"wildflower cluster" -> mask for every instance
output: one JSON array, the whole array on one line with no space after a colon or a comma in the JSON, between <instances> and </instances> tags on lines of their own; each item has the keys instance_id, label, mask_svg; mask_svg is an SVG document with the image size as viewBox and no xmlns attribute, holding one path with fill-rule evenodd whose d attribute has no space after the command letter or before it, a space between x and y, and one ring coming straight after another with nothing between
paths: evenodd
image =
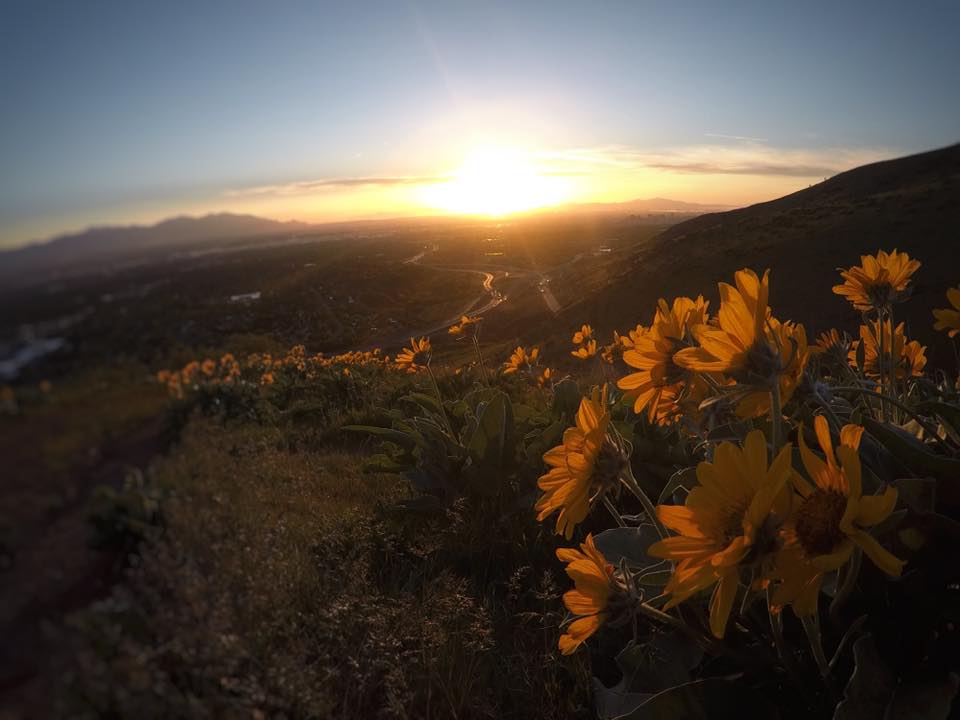
<instances>
[{"instance_id":1,"label":"wildflower cluster","mask_svg":"<svg viewBox=\"0 0 960 720\"><path fill-rule=\"evenodd\" d=\"M454 517L484 538L521 538L526 547L547 528L562 546L555 553L573 584L562 598L569 615L557 634L560 653L573 654L599 632L605 634L599 648L615 648L625 679L612 691L595 682L604 714L656 718L661 708L703 706L706 688L731 682L730 666L749 668L752 683L776 694L791 686L811 715L833 714L839 695L838 675L865 661L865 642L889 629L900 582L931 592L922 609L931 616L927 636L910 639L926 653L920 663L951 656L945 632L954 617L946 599L957 580L942 569L954 559L960 510L960 385L944 371L929 371L925 346L907 337L907 324L894 318L894 306L908 297L919 262L895 251L862 258L860 265L843 271L835 293L850 301L860 322L857 333L828 329L810 343L805 326L779 316L771 305L771 273L743 269L718 286L719 304L713 308L702 295L659 300L651 315L601 349L592 326L585 324L572 335L572 358L595 361L606 382L584 394L571 376L558 380L537 347L516 346L499 373L487 374L478 338L481 318L462 316L446 335L473 343L480 377L461 371L439 382L430 338L414 338L392 361L377 353L316 361L349 364L372 362L413 374L410 385L429 381L430 392L413 391L379 414L384 424L344 427L383 438L383 452L371 458L370 469L400 473L415 495L406 505L441 522ZM281 360L259 357L255 373L309 372L314 360L295 347ZM960 335L960 289L948 291L954 309L934 310L935 329ZM662 677L646 658L662 651L666 642L677 656L696 658ZM540 409L545 394L520 389L529 405L511 398L516 376L550 390L548 407ZM870 670L849 673L848 700L866 692ZM510 524L519 512L531 524L529 496L536 482L535 531ZM921 696L927 689L902 676L895 681Z\"/></svg>"},{"instance_id":2,"label":"wildflower cluster","mask_svg":"<svg viewBox=\"0 0 960 720\"><path fill-rule=\"evenodd\" d=\"M581 329L575 332L572 338L572 343L577 346L575 350L571 351L571 355L576 358L581 360L585 360L596 356L598 351L598 345L596 340L593 336L593 328L587 324L583 324Z\"/></svg>"},{"instance_id":3,"label":"wildflower cluster","mask_svg":"<svg viewBox=\"0 0 960 720\"><path fill-rule=\"evenodd\" d=\"M522 372L534 374L539 366L539 361L540 351L539 347L534 347L528 350L522 346L518 346L504 364L503 369L503 374L508 375Z\"/></svg>"},{"instance_id":4,"label":"wildflower cluster","mask_svg":"<svg viewBox=\"0 0 960 720\"><path fill-rule=\"evenodd\" d=\"M185 389L194 388L202 384L209 385L230 385L239 381L242 376L242 369L240 364L231 353L226 353L218 360L207 358L201 361L193 360L179 370L160 370L156 375L157 381L166 387L170 395L179 399L184 396Z\"/></svg>"},{"instance_id":5,"label":"wildflower cluster","mask_svg":"<svg viewBox=\"0 0 960 720\"><path fill-rule=\"evenodd\" d=\"M894 305L906 299L919 262L895 251L861 258L861 265L840 272L844 282L833 289L863 316L857 339L833 328L809 345L804 325L777 317L770 306L770 272L738 271L733 284L719 283L720 306L713 316L703 296L660 300L649 325L615 338L602 355L610 363L619 355L630 371L617 380L618 398L607 383L580 401L574 423L542 458L548 469L539 479L538 520L555 522L554 531L569 541L585 526L592 530L579 547L557 551L575 585L563 598L573 620L558 642L563 654L571 653L602 628L634 627L623 640L638 643L638 617L663 631L683 627L683 634L724 654L733 626L737 647L749 648L766 635L754 614L760 597L769 617L767 639L786 673L800 674L783 610L788 608L806 632L810 660L833 693L831 675L847 640L838 643L833 661L827 659L821 614L827 605L837 624L863 573L895 580L911 570L915 550L933 536L917 529L916 483L957 481L950 474L960 469L959 411L954 384L926 376L926 347L906 337L906 323L893 321ZM653 433L668 438L690 458L654 496L652 477L638 482L633 438ZM934 310L935 327L953 337L960 333L960 289L950 289L947 297L954 309ZM587 324L574 334L575 358L590 358L593 329ZM924 512L958 513L953 491L949 500L925 506ZM608 515L615 527L596 533ZM903 489L910 489L911 502L904 506ZM707 620L697 621L701 601ZM858 630L839 626L847 638Z\"/></svg>"},{"instance_id":6,"label":"wildflower cluster","mask_svg":"<svg viewBox=\"0 0 960 720\"><path fill-rule=\"evenodd\" d=\"M352 368L370 367L393 368L390 357L383 354L379 348L368 351L349 351L345 353L329 356L323 354L307 355L304 345L295 345L282 355L267 353L251 353L240 362L232 353L226 353L217 360L209 358L199 361L193 360L178 370L160 370L155 379L166 387L171 396L180 399L184 397L185 392L203 387L250 385L268 388L276 383L279 378L297 378L305 380L315 380L321 372L331 371L349 376Z\"/></svg>"}]
</instances>

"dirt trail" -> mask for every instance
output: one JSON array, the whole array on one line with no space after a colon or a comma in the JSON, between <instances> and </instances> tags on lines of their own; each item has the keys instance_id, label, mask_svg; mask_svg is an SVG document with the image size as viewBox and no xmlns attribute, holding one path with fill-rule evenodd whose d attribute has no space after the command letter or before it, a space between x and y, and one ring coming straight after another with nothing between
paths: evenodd
<instances>
[{"instance_id":1,"label":"dirt trail","mask_svg":"<svg viewBox=\"0 0 960 720\"><path fill-rule=\"evenodd\" d=\"M77 489L76 496L52 513L38 519L43 524L26 528L10 567L3 575L4 592L0 604L0 669L0 705L15 713L9 717L48 717L51 698L47 694L46 679L64 664L63 647L56 641L64 618L106 594L122 576L123 559L116 551L98 550L90 546L91 530L88 518L90 493L99 485L121 486L126 470L131 467L144 468L151 459L165 450L162 416L144 422L99 448L97 463L91 467L77 467L64 473L64 480Z\"/></svg>"}]
</instances>

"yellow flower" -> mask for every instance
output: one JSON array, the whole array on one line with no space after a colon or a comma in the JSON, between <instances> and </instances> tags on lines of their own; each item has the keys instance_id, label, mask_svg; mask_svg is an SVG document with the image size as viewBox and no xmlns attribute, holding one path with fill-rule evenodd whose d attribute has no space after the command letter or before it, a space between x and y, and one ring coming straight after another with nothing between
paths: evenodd
<instances>
[{"instance_id":1,"label":"yellow flower","mask_svg":"<svg viewBox=\"0 0 960 720\"><path fill-rule=\"evenodd\" d=\"M631 344L634 345L639 341L639 339L649 332L649 328L646 327L641 324L637 324L633 330L630 330L628 334Z\"/></svg>"},{"instance_id":2,"label":"yellow flower","mask_svg":"<svg viewBox=\"0 0 960 720\"><path fill-rule=\"evenodd\" d=\"M690 329L706 322L708 304L701 295L696 301L686 297L675 298L671 307L664 299L660 299L653 324L646 332L635 337L633 348L624 352L623 358L627 365L640 370L622 378L618 383L619 388L626 391L624 397L633 401L634 412L639 413L647 411L649 421L663 424L671 421L678 412L677 402L691 378L691 373L674 364L674 356L690 339Z\"/></svg>"},{"instance_id":3,"label":"yellow flower","mask_svg":"<svg viewBox=\"0 0 960 720\"><path fill-rule=\"evenodd\" d=\"M859 345L863 344L864 364L863 371L867 376L878 378L882 367L885 376L889 377L890 370L887 366L887 356L891 351L891 341L893 356L899 358L895 369L896 377L900 379L910 376L921 376L926 363L925 348L916 341L906 341L903 322L899 323L891 333L891 321L887 319L882 322L873 321L868 325L860 325L860 340L853 343L848 353L848 361L852 367L857 367L857 356ZM883 335L884 357L881 361L879 335L882 329Z\"/></svg>"},{"instance_id":4,"label":"yellow flower","mask_svg":"<svg viewBox=\"0 0 960 720\"><path fill-rule=\"evenodd\" d=\"M469 317L466 315L462 315L459 323L452 326L448 329L448 334L459 336L468 336L473 333L479 328L476 327L482 319L480 316Z\"/></svg>"},{"instance_id":5,"label":"yellow flower","mask_svg":"<svg viewBox=\"0 0 960 720\"><path fill-rule=\"evenodd\" d=\"M273 373L268 371L262 374L260 380L260 384L263 386L271 386L274 382L274 377Z\"/></svg>"},{"instance_id":6,"label":"yellow flower","mask_svg":"<svg viewBox=\"0 0 960 720\"><path fill-rule=\"evenodd\" d=\"M588 534L586 540L578 550L571 548L561 548L556 551L558 559L567 563L566 573L575 582L575 588L564 593L564 604L571 613L578 616L559 639L559 648L564 655L571 654L601 627L607 618L611 596L620 590L614 574L615 569L595 546L592 535Z\"/></svg>"},{"instance_id":7,"label":"yellow flower","mask_svg":"<svg viewBox=\"0 0 960 720\"><path fill-rule=\"evenodd\" d=\"M934 309L933 314L936 321L934 325L934 330L948 330L948 337L953 337L960 333L960 287L956 288L949 288L947 291L947 298L954 309Z\"/></svg>"},{"instance_id":8,"label":"yellow flower","mask_svg":"<svg viewBox=\"0 0 960 720\"><path fill-rule=\"evenodd\" d=\"M584 360L593 357L597 354L597 342L593 339L589 339L575 351L571 351L571 355L579 359Z\"/></svg>"},{"instance_id":9,"label":"yellow flower","mask_svg":"<svg viewBox=\"0 0 960 720\"><path fill-rule=\"evenodd\" d=\"M548 367L543 369L542 373L538 376L537 381L539 387L544 388L550 384L552 380L552 369Z\"/></svg>"},{"instance_id":10,"label":"yellow flower","mask_svg":"<svg viewBox=\"0 0 960 720\"><path fill-rule=\"evenodd\" d=\"M512 374L522 370L530 370L537 364L539 356L539 348L534 346L529 353L522 346L518 346L504 365L504 374Z\"/></svg>"},{"instance_id":11,"label":"yellow flower","mask_svg":"<svg viewBox=\"0 0 960 720\"><path fill-rule=\"evenodd\" d=\"M395 361L397 366L410 372L414 372L428 365L431 355L431 345L429 339L421 336L420 340L410 337L410 348L405 348L396 356Z\"/></svg>"},{"instance_id":12,"label":"yellow flower","mask_svg":"<svg viewBox=\"0 0 960 720\"><path fill-rule=\"evenodd\" d=\"M710 604L710 628L715 637L722 637L738 590L741 566L756 566L761 564L776 538L768 520L772 515L782 518L787 514L789 498L787 483L791 473L791 445L787 444L768 467L767 446L762 431L754 430L748 434L742 449L733 443L724 442L717 447L713 462L700 462L696 471L699 484L690 491L683 506L661 505L656 509L662 524L680 534L654 543L647 551L652 556L672 560L677 564L664 591L672 595L665 608L672 607L701 591L715 585Z\"/></svg>"},{"instance_id":13,"label":"yellow flower","mask_svg":"<svg viewBox=\"0 0 960 720\"><path fill-rule=\"evenodd\" d=\"M563 443L546 452L542 458L551 469L539 478L538 485L545 493L536 504L539 522L559 510L555 532L571 539L575 525L586 517L593 502L601 498L604 492L616 486L626 462L621 451L608 436L607 432L611 419L607 404L607 388L605 384L601 394L595 389L590 398L583 397L576 418L576 426L564 431Z\"/></svg>"},{"instance_id":14,"label":"yellow flower","mask_svg":"<svg viewBox=\"0 0 960 720\"><path fill-rule=\"evenodd\" d=\"M882 495L862 497L861 468L858 450L863 428L852 424L845 425L840 432L840 445L834 450L827 422L823 416L816 416L814 427L825 461L809 450L800 431L800 454L806 471L816 484L812 486L796 472L792 479L799 495L797 507L781 531L783 543L770 578L778 582L771 601L775 610L790 603L798 615L815 615L823 575L839 568L848 561L856 544L883 572L899 577L904 563L887 551L864 529L882 522L893 512L897 499L897 490L889 486Z\"/></svg>"},{"instance_id":15,"label":"yellow flower","mask_svg":"<svg viewBox=\"0 0 960 720\"><path fill-rule=\"evenodd\" d=\"M899 253L895 249L889 254L882 250L875 256L865 255L861 256L861 265L839 271L845 283L833 287L834 293L845 297L858 310L865 311L883 308L899 300L906 289L913 274L921 265L919 261L911 260L906 253Z\"/></svg>"},{"instance_id":16,"label":"yellow flower","mask_svg":"<svg viewBox=\"0 0 960 720\"><path fill-rule=\"evenodd\" d=\"M849 343L845 335L840 333L837 329L831 329L818 335L815 345L810 348L811 353L822 354L840 349L846 353L846 347Z\"/></svg>"},{"instance_id":17,"label":"yellow flower","mask_svg":"<svg viewBox=\"0 0 960 720\"><path fill-rule=\"evenodd\" d=\"M760 279L752 270L744 269L735 274L736 287L719 282L721 303L716 326L703 324L692 329L692 333L701 346L680 349L674 357L674 362L681 367L701 372L719 372L729 375L746 389L740 395L736 411L742 418L765 414L770 408L770 391L775 385L779 385L781 403L785 404L790 398L802 375L809 353L804 326L790 322L781 322L771 316L768 305L769 285L769 269Z\"/></svg>"},{"instance_id":18,"label":"yellow flower","mask_svg":"<svg viewBox=\"0 0 960 720\"><path fill-rule=\"evenodd\" d=\"M593 330L591 326L587 324L584 324L579 331L575 332L572 339L573 344L578 345L585 343L589 339L593 337Z\"/></svg>"},{"instance_id":19,"label":"yellow flower","mask_svg":"<svg viewBox=\"0 0 960 720\"><path fill-rule=\"evenodd\" d=\"M198 361L190 361L181 371L182 383L190 385L193 381L195 376L200 370L200 365Z\"/></svg>"},{"instance_id":20,"label":"yellow flower","mask_svg":"<svg viewBox=\"0 0 960 720\"><path fill-rule=\"evenodd\" d=\"M217 363L212 359L205 359L201 364L200 368L202 373L207 376L212 376L217 368Z\"/></svg>"},{"instance_id":21,"label":"yellow flower","mask_svg":"<svg viewBox=\"0 0 960 720\"><path fill-rule=\"evenodd\" d=\"M601 354L603 360L609 364L612 364L623 356L624 352L635 345L629 336L620 335L618 331L614 329L613 334L613 340L611 344L603 347Z\"/></svg>"}]
</instances>

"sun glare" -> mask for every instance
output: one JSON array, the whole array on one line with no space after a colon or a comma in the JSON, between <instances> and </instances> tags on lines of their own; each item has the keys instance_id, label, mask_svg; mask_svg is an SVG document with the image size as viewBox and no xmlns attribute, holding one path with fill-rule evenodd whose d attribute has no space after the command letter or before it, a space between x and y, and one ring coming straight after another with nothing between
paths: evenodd
<instances>
[{"instance_id":1,"label":"sun glare","mask_svg":"<svg viewBox=\"0 0 960 720\"><path fill-rule=\"evenodd\" d=\"M570 196L567 178L542 174L531 161L528 155L518 150L495 148L485 148L473 151L450 179L427 187L423 193L423 204L455 213L498 216L558 204Z\"/></svg>"}]
</instances>

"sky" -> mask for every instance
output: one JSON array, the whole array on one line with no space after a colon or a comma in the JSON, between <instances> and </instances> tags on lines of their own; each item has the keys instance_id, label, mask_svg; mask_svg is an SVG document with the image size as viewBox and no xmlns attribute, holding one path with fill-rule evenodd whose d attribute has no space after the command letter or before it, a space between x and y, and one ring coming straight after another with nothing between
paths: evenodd
<instances>
[{"instance_id":1,"label":"sky","mask_svg":"<svg viewBox=\"0 0 960 720\"><path fill-rule=\"evenodd\" d=\"M860 164L960 142L960 2L765 2L564 0L331 2L284 0L98 1L0 0L0 247L11 247L91 225L153 222L179 213L247 212L280 219L319 221L451 212L505 212L562 202L608 202L654 197L737 206L778 197Z\"/></svg>"}]
</instances>

